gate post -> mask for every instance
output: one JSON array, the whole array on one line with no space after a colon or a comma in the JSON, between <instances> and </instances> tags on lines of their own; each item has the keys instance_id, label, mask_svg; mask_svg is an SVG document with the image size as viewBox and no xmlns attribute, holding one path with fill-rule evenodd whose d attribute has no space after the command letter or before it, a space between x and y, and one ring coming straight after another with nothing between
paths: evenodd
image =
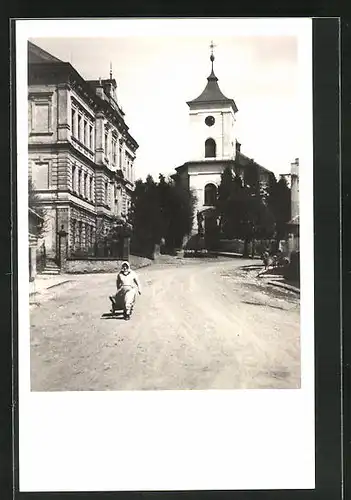
<instances>
[{"instance_id":1,"label":"gate post","mask_svg":"<svg viewBox=\"0 0 351 500\"><path fill-rule=\"evenodd\" d=\"M66 238L68 234L64 229L64 225L62 225L60 230L57 234L59 238L58 242L59 244L59 249L58 247L59 255L59 260L58 264L60 268L64 268L66 263L67 255L67 242Z\"/></svg>"},{"instance_id":2,"label":"gate post","mask_svg":"<svg viewBox=\"0 0 351 500\"><path fill-rule=\"evenodd\" d=\"M122 259L127 261L129 260L130 252L130 237L124 237L123 240Z\"/></svg>"}]
</instances>

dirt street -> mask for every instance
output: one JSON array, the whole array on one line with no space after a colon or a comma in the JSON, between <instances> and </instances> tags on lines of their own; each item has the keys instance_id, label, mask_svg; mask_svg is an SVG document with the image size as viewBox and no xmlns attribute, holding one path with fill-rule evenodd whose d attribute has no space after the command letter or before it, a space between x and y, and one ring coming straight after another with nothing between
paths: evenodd
<instances>
[{"instance_id":1,"label":"dirt street","mask_svg":"<svg viewBox=\"0 0 351 500\"><path fill-rule=\"evenodd\" d=\"M230 259L195 260L191 259L169 260L173 263L167 261L138 270L143 287L130 322L108 316L110 305L108 297L115 289L115 274L71 275L72 281L52 289L43 296L40 304L31 307L31 388L35 391L120 390L140 390L286 388L298 388L300 384L300 358L299 297L291 292L276 289L254 278L256 272L241 268L253 264L252 260Z\"/></svg>"}]
</instances>

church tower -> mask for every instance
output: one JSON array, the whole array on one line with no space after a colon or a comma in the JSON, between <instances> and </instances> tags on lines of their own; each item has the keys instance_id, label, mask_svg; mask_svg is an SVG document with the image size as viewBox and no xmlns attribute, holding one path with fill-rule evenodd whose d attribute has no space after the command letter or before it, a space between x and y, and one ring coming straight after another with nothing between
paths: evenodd
<instances>
[{"instance_id":1,"label":"church tower","mask_svg":"<svg viewBox=\"0 0 351 500\"><path fill-rule=\"evenodd\" d=\"M176 174L172 177L195 194L196 198L195 214L190 242L195 237L197 248L199 248L201 237L204 236L206 248L210 248L215 244L218 233L218 214L216 208L216 202L222 174L226 167L231 168L233 172L241 177L243 183L254 192L268 185L273 173L257 163L251 158L242 153L241 144L237 141L236 128L236 115L238 109L233 99L225 96L218 85L218 79L214 70L215 57L213 52L214 46L211 41L210 50L211 71L207 79L207 83L202 93L196 98L187 102L189 109L189 135L190 145L189 160L182 165L176 168Z\"/></svg>"},{"instance_id":2,"label":"church tower","mask_svg":"<svg viewBox=\"0 0 351 500\"><path fill-rule=\"evenodd\" d=\"M210 50L211 72L207 79L207 83L202 93L195 99L187 102L189 109L189 134L190 144L189 161L176 169L176 176L186 188L192 190L196 196L197 200L195 211L197 215L201 214L205 216L211 212L215 205L222 172L228 166L234 169L236 157L239 153L240 147L236 140L235 116L238 110L234 100L226 97L222 92L218 84L218 79L214 71L214 65L215 57L213 51L214 45L211 41ZM195 217L193 231L197 232L197 223Z\"/></svg>"},{"instance_id":3,"label":"church tower","mask_svg":"<svg viewBox=\"0 0 351 500\"><path fill-rule=\"evenodd\" d=\"M210 43L211 53L210 57L211 65L211 72L207 80L207 84L204 90L196 99L187 102L189 107L190 129L190 161L209 161L234 160L236 151L235 126L235 115L238 110L234 100L226 97L221 91L218 84L218 79L214 72L214 65L213 42Z\"/></svg>"}]
</instances>

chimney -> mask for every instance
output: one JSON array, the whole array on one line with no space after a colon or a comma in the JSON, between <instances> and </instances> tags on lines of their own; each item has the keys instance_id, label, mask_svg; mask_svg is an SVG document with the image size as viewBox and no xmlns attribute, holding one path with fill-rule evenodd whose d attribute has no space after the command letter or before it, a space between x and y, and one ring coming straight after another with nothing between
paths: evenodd
<instances>
[{"instance_id":1,"label":"chimney","mask_svg":"<svg viewBox=\"0 0 351 500\"><path fill-rule=\"evenodd\" d=\"M241 143L239 143L236 139L236 152L240 152L241 150Z\"/></svg>"},{"instance_id":2,"label":"chimney","mask_svg":"<svg viewBox=\"0 0 351 500\"><path fill-rule=\"evenodd\" d=\"M96 87L96 94L102 99L104 99L104 91L103 86L101 80L101 78L99 78L99 83Z\"/></svg>"}]
</instances>

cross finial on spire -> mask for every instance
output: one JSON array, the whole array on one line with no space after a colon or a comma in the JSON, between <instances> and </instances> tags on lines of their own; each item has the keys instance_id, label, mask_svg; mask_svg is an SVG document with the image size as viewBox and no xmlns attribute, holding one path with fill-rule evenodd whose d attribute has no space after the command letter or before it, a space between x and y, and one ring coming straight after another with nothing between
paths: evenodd
<instances>
[{"instance_id":1,"label":"cross finial on spire","mask_svg":"<svg viewBox=\"0 0 351 500\"><path fill-rule=\"evenodd\" d=\"M210 46L211 52L212 57L213 55L213 50L216 46L216 44L215 46L212 39Z\"/></svg>"},{"instance_id":2,"label":"cross finial on spire","mask_svg":"<svg viewBox=\"0 0 351 500\"><path fill-rule=\"evenodd\" d=\"M210 46L211 52L210 58L212 66L212 73L213 71L213 63L215 59L214 55L213 50L216 46L216 44L215 46L212 39Z\"/></svg>"},{"instance_id":3,"label":"cross finial on spire","mask_svg":"<svg viewBox=\"0 0 351 500\"><path fill-rule=\"evenodd\" d=\"M113 77L112 72L112 62L110 62L110 79L111 81Z\"/></svg>"}]
</instances>

